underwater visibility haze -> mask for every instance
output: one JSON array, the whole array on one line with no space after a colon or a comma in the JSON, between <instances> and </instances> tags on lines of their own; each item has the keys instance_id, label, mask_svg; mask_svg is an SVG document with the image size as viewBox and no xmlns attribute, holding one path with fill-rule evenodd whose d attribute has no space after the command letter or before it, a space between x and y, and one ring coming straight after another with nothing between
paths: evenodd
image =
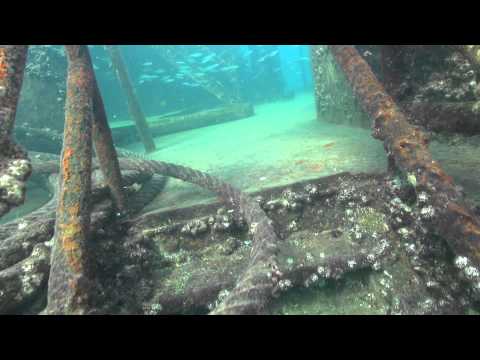
<instances>
[{"instance_id":1,"label":"underwater visibility haze","mask_svg":"<svg viewBox=\"0 0 480 360\"><path fill-rule=\"evenodd\" d=\"M0 314L219 314L326 315L382 314L479 314L480 282L480 45L65 45L0 45Z\"/></svg>"}]
</instances>

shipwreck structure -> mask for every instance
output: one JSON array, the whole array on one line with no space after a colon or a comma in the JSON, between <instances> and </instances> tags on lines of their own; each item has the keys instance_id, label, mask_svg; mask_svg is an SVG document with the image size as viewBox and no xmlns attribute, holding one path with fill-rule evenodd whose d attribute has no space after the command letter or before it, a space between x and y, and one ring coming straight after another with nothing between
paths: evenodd
<instances>
[{"instance_id":1,"label":"shipwreck structure","mask_svg":"<svg viewBox=\"0 0 480 360\"><path fill-rule=\"evenodd\" d=\"M411 314L465 313L478 306L480 290L480 221L478 213L453 180L430 155L428 129L442 131L449 128L444 119L434 126L434 120L415 115L426 113L421 101L407 106L410 92L406 91L402 74L392 62L409 62L412 57L396 55L420 51L443 51L458 60L468 62L478 77L478 50L475 45L437 49L398 47L380 48L381 59L378 68L369 64L369 56L350 45L311 46L317 112L347 121L349 125L372 128L372 136L383 143L390 165L384 174L357 174L343 173L263 190L248 194L209 174L179 165L153 160L116 148L113 141L116 129L110 128L87 45L65 45L68 64L65 116L61 153L27 153L12 138L17 106L26 62L27 46L0 46L0 217L24 201L26 180L33 176L54 194L47 204L25 216L0 225L0 313L59 314L170 314L174 313L233 314L289 313L281 299L289 296L291 288L334 289L344 299L348 299L349 291L357 291L354 313ZM216 194L218 202L190 207L141 213L142 209L163 190L168 176L198 185ZM210 83L208 90L227 104L223 111L234 117L242 110L238 95L229 93L218 84ZM336 110L328 86L341 86L351 92L339 100L342 104ZM151 122L149 133L172 131L163 120L161 126ZM173 46L163 50L167 59L178 59L180 50ZM356 117L338 116L340 109L362 109ZM170 126L189 128L189 119L177 119ZM468 101L477 104L474 90L464 95ZM121 61L117 58L117 70L121 73ZM363 285L355 288L358 277ZM465 114L474 127L475 120ZM339 71L342 79L334 78Z\"/></svg>"}]
</instances>

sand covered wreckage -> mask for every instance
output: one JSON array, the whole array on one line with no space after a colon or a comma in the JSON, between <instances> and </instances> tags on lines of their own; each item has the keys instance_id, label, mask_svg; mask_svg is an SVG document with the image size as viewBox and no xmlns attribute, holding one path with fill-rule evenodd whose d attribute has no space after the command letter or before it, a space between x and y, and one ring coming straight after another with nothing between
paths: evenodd
<instances>
[{"instance_id":1,"label":"sand covered wreckage","mask_svg":"<svg viewBox=\"0 0 480 360\"><path fill-rule=\"evenodd\" d=\"M311 46L317 108L320 112L325 89L320 82L323 56L328 53L342 72L365 116L372 125L373 137L383 142L390 166L384 174L358 174L342 173L247 194L216 177L190 168L150 159L115 147L88 48L82 45L65 45L68 67L64 130L60 154L27 152L13 139L16 111L23 79L28 47L20 45L0 45L0 217L25 201L27 179L34 180L53 194L50 201L35 211L0 226L0 314L241 314L292 313L289 301L294 289L305 288L324 294L317 297L316 312L321 313L403 314L462 314L477 310L480 291L480 221L470 202L453 180L430 155L425 123L431 124L430 130L449 131L442 121L427 119L416 123L414 114L425 114L426 102L397 101L406 85L400 70L416 52L438 51L453 57L478 75L480 61L477 45L434 48L419 46L380 46L383 78L379 80L378 71L356 47L348 45ZM193 183L216 194L220 201L178 209L141 212L164 188L168 176ZM110 47L120 80L128 95L130 111L147 152L155 148L148 125L131 89L118 49ZM251 113L250 107L234 103L225 105L224 113ZM462 108L458 121L476 126ZM334 292L337 305L333 306L328 294ZM208 91L227 96L213 86Z\"/></svg>"}]
</instances>

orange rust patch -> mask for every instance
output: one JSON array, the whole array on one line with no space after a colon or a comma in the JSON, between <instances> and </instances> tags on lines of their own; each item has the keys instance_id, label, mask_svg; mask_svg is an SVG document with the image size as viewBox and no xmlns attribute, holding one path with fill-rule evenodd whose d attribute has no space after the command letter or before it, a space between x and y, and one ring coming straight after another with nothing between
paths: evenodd
<instances>
[{"instance_id":1,"label":"orange rust patch","mask_svg":"<svg viewBox=\"0 0 480 360\"><path fill-rule=\"evenodd\" d=\"M454 212L463 217L469 218L469 219L473 217L462 207L455 203L451 202L450 202L447 207L450 211Z\"/></svg>"},{"instance_id":2,"label":"orange rust patch","mask_svg":"<svg viewBox=\"0 0 480 360\"><path fill-rule=\"evenodd\" d=\"M335 144L335 142L331 142L329 143L328 143L324 145L323 144L323 148L330 148L334 146Z\"/></svg>"},{"instance_id":3,"label":"orange rust patch","mask_svg":"<svg viewBox=\"0 0 480 360\"><path fill-rule=\"evenodd\" d=\"M468 211L468 210L459 205L455 203L449 203L447 207L448 210L456 214L460 217L459 221L462 227L464 227L464 231L463 231L465 235L472 235L480 238L480 227L475 222L474 218Z\"/></svg>"},{"instance_id":4,"label":"orange rust patch","mask_svg":"<svg viewBox=\"0 0 480 360\"><path fill-rule=\"evenodd\" d=\"M69 180L70 176L71 166L70 162L74 152L72 148L69 147L65 149L63 159L62 165L63 167L64 180L67 181Z\"/></svg>"},{"instance_id":5,"label":"orange rust patch","mask_svg":"<svg viewBox=\"0 0 480 360\"><path fill-rule=\"evenodd\" d=\"M68 207L67 212L69 217L75 218L79 216L80 214L80 207L77 205L73 206Z\"/></svg>"},{"instance_id":6,"label":"orange rust patch","mask_svg":"<svg viewBox=\"0 0 480 360\"><path fill-rule=\"evenodd\" d=\"M433 161L432 162L429 167L430 172L433 174L434 174L440 178L445 182L451 185L453 185L453 178L445 173L445 171L441 168L437 162Z\"/></svg>"},{"instance_id":7,"label":"orange rust patch","mask_svg":"<svg viewBox=\"0 0 480 360\"><path fill-rule=\"evenodd\" d=\"M6 53L6 52L4 48L0 48L0 80L4 80L7 75Z\"/></svg>"},{"instance_id":8,"label":"orange rust patch","mask_svg":"<svg viewBox=\"0 0 480 360\"><path fill-rule=\"evenodd\" d=\"M78 272L82 271L82 262L81 264L82 253L79 241L78 241L82 236L83 231L79 223L71 223L66 225L61 226L61 246L66 258L67 262L71 269L78 273Z\"/></svg>"}]
</instances>

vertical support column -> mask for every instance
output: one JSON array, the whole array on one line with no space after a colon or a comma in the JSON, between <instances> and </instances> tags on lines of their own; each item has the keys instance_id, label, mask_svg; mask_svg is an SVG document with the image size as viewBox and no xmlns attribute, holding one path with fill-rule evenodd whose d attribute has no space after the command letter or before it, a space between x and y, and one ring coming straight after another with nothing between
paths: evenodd
<instances>
[{"instance_id":1,"label":"vertical support column","mask_svg":"<svg viewBox=\"0 0 480 360\"><path fill-rule=\"evenodd\" d=\"M109 126L107 117L100 91L95 78L94 79L93 116L93 141L96 153L104 179L109 188L115 203L118 212L123 213L127 212L125 198L122 187L122 178L117 153L114 146L111 130Z\"/></svg>"},{"instance_id":2,"label":"vertical support column","mask_svg":"<svg viewBox=\"0 0 480 360\"><path fill-rule=\"evenodd\" d=\"M320 103L322 87L321 86L321 76L319 72L320 60L320 54L319 45L310 45L310 51L312 70L312 76L314 84L314 94L316 110L316 116L317 120L320 120Z\"/></svg>"},{"instance_id":3,"label":"vertical support column","mask_svg":"<svg viewBox=\"0 0 480 360\"><path fill-rule=\"evenodd\" d=\"M306 90L307 88L307 75L304 63L303 61L299 61L300 70L302 79L303 90ZM301 59L305 56L304 53L304 47L302 46L298 46L298 55L299 59Z\"/></svg>"},{"instance_id":4,"label":"vertical support column","mask_svg":"<svg viewBox=\"0 0 480 360\"><path fill-rule=\"evenodd\" d=\"M25 197L25 183L31 173L31 166L26 152L17 144L11 138L15 120L18 102L22 85L27 56L28 46L20 45L0 45L0 217L9 212L11 208L23 204Z\"/></svg>"},{"instance_id":5,"label":"vertical support column","mask_svg":"<svg viewBox=\"0 0 480 360\"><path fill-rule=\"evenodd\" d=\"M54 240L51 259L51 269L48 286L48 295L47 314L86 314L91 304L91 281L90 262L87 244L88 240L90 223L91 168L92 156L92 132L94 84L94 78L87 46L79 45L69 45L65 47L68 60L68 68L67 91L63 148L61 158L60 182Z\"/></svg>"},{"instance_id":6,"label":"vertical support column","mask_svg":"<svg viewBox=\"0 0 480 360\"><path fill-rule=\"evenodd\" d=\"M156 150L155 144L149 130L148 124L142 111L129 77L128 72L118 47L109 45L106 48L110 55L113 67L123 89L124 89L127 99L129 111L136 125L138 133L147 153L152 152Z\"/></svg>"}]
</instances>

